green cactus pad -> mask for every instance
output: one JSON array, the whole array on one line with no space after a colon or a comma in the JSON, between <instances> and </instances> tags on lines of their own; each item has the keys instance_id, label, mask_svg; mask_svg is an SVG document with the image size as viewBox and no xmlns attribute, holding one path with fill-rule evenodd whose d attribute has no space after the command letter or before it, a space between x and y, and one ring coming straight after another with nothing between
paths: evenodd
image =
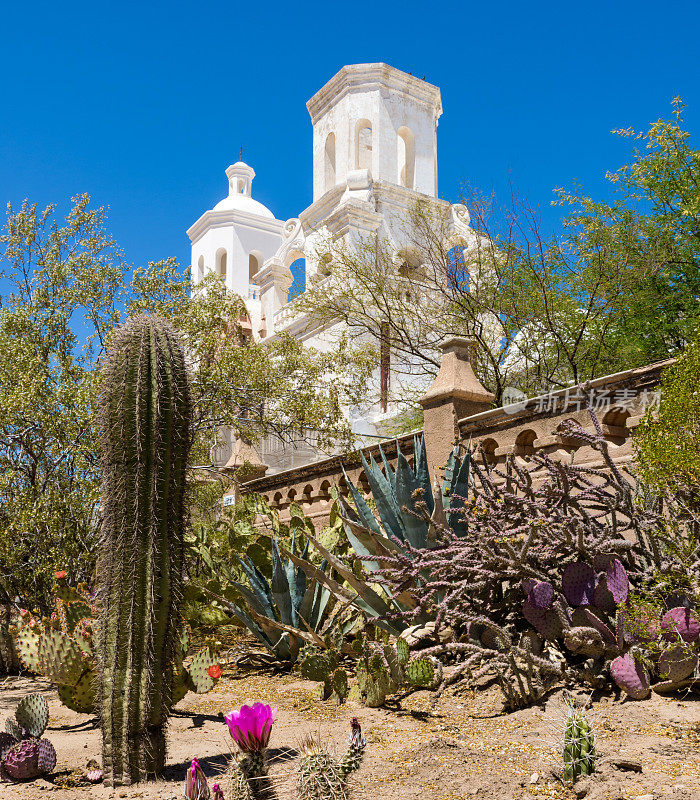
<instances>
[{"instance_id":1,"label":"green cactus pad","mask_svg":"<svg viewBox=\"0 0 700 800\"><path fill-rule=\"evenodd\" d=\"M415 687L431 689L437 687L442 679L442 665L438 660L431 656L422 656L418 655L413 657L406 666L406 678L409 683Z\"/></svg>"},{"instance_id":2,"label":"green cactus pad","mask_svg":"<svg viewBox=\"0 0 700 800\"><path fill-rule=\"evenodd\" d=\"M90 656L94 656L95 620L85 618L79 621L75 627L73 633L73 637L76 642L82 651Z\"/></svg>"},{"instance_id":3,"label":"green cactus pad","mask_svg":"<svg viewBox=\"0 0 700 800\"><path fill-rule=\"evenodd\" d=\"M78 590L68 585L64 579L61 579L56 582L55 591L55 596L64 603L67 604L77 601L85 601L85 599L78 591Z\"/></svg>"},{"instance_id":4,"label":"green cactus pad","mask_svg":"<svg viewBox=\"0 0 700 800\"><path fill-rule=\"evenodd\" d=\"M57 691L61 700L66 706L79 713L96 713L96 678L95 673L90 669L85 672L74 685L61 685L57 686Z\"/></svg>"},{"instance_id":5,"label":"green cactus pad","mask_svg":"<svg viewBox=\"0 0 700 800\"><path fill-rule=\"evenodd\" d=\"M93 615L93 609L88 603L82 600L76 600L64 605L64 610L67 633L72 635L78 623L85 619L91 619Z\"/></svg>"},{"instance_id":6,"label":"green cactus pad","mask_svg":"<svg viewBox=\"0 0 700 800\"><path fill-rule=\"evenodd\" d=\"M48 630L42 634L39 640L39 662L41 669L41 673L56 683L72 685L76 683L85 669L81 650L76 642L60 631Z\"/></svg>"},{"instance_id":7,"label":"green cactus pad","mask_svg":"<svg viewBox=\"0 0 700 800\"><path fill-rule=\"evenodd\" d=\"M22 731L20 726L14 718L7 718L5 722L5 732L11 736L12 736L14 740L19 741L22 737Z\"/></svg>"},{"instance_id":8,"label":"green cactus pad","mask_svg":"<svg viewBox=\"0 0 700 800\"><path fill-rule=\"evenodd\" d=\"M338 666L338 653L332 650L322 651L316 648L306 647L300 652L299 659L299 663L301 675L307 680L324 681L329 678L333 671Z\"/></svg>"},{"instance_id":9,"label":"green cactus pad","mask_svg":"<svg viewBox=\"0 0 700 800\"><path fill-rule=\"evenodd\" d=\"M187 671L187 682L188 688L197 693L205 693L211 690L218 680L211 677L207 671L218 663L218 658L212 647L206 646L197 652L193 658Z\"/></svg>"},{"instance_id":10,"label":"green cactus pad","mask_svg":"<svg viewBox=\"0 0 700 800\"><path fill-rule=\"evenodd\" d=\"M346 670L342 667L338 667L334 672L331 678L333 693L341 703L347 698L348 692L348 678Z\"/></svg>"},{"instance_id":11,"label":"green cactus pad","mask_svg":"<svg viewBox=\"0 0 700 800\"><path fill-rule=\"evenodd\" d=\"M408 662L410 657L409 648L408 644L403 638L399 637L396 643L396 648L399 664L404 667Z\"/></svg>"},{"instance_id":12,"label":"green cactus pad","mask_svg":"<svg viewBox=\"0 0 700 800\"><path fill-rule=\"evenodd\" d=\"M37 674L41 674L41 667L39 657L39 648L40 634L33 629L27 626L18 631L15 643L16 649L21 662L26 669Z\"/></svg>"},{"instance_id":13,"label":"green cactus pad","mask_svg":"<svg viewBox=\"0 0 700 800\"><path fill-rule=\"evenodd\" d=\"M48 723L49 715L49 710L47 701L39 694L33 693L21 699L15 712L15 717L19 725L33 738L41 738Z\"/></svg>"},{"instance_id":14,"label":"green cactus pad","mask_svg":"<svg viewBox=\"0 0 700 800\"><path fill-rule=\"evenodd\" d=\"M390 677L395 689L400 686L404 679L404 675L402 666L400 662L396 648L390 644L385 644L383 648L383 652L385 660L389 669Z\"/></svg>"},{"instance_id":15,"label":"green cactus pad","mask_svg":"<svg viewBox=\"0 0 700 800\"><path fill-rule=\"evenodd\" d=\"M377 681L370 680L367 685L366 693L364 693L365 703L368 707L374 708L382 706L386 700L386 693Z\"/></svg>"}]
</instances>

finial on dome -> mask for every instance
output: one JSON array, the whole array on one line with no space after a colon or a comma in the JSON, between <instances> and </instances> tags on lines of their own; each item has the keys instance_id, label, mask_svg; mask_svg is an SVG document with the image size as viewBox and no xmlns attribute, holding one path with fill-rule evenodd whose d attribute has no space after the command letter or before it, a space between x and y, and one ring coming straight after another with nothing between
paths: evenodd
<instances>
[{"instance_id":1,"label":"finial on dome","mask_svg":"<svg viewBox=\"0 0 700 800\"><path fill-rule=\"evenodd\" d=\"M252 194L252 181L255 175L253 168L246 164L241 159L234 164L229 166L226 170L226 174L229 181L229 195L240 194L250 197Z\"/></svg>"}]
</instances>

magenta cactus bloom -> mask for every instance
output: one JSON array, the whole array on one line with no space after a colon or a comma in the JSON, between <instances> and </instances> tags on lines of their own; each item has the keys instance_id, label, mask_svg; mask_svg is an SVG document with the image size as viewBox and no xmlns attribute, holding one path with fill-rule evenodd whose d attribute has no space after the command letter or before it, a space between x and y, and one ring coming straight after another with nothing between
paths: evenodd
<instances>
[{"instance_id":1,"label":"magenta cactus bloom","mask_svg":"<svg viewBox=\"0 0 700 800\"><path fill-rule=\"evenodd\" d=\"M218 783L217 783L212 786L213 796L213 800L224 800L224 796L223 791L220 787Z\"/></svg>"},{"instance_id":2,"label":"magenta cactus bloom","mask_svg":"<svg viewBox=\"0 0 700 800\"><path fill-rule=\"evenodd\" d=\"M239 711L232 711L224 718L234 740L242 751L249 753L262 751L267 747L269 740L273 723L278 709L256 701L253 706L243 705Z\"/></svg>"},{"instance_id":3,"label":"magenta cactus bloom","mask_svg":"<svg viewBox=\"0 0 700 800\"><path fill-rule=\"evenodd\" d=\"M188 800L210 800L211 795L206 778L199 764L197 759L193 759L190 767L187 771L185 780L184 795Z\"/></svg>"}]
</instances>

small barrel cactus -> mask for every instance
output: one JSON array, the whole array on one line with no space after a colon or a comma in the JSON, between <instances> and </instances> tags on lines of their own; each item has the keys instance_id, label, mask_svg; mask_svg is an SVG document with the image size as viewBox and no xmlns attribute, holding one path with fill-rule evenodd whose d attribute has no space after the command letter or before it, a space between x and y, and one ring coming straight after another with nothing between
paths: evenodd
<instances>
[{"instance_id":1,"label":"small barrel cactus","mask_svg":"<svg viewBox=\"0 0 700 800\"><path fill-rule=\"evenodd\" d=\"M302 744L297 767L297 796L299 800L347 800L348 794L347 777L359 768L365 751L365 741L357 717L351 720L351 732L348 750L339 761L322 746L318 737L307 737Z\"/></svg>"},{"instance_id":2,"label":"small barrel cactus","mask_svg":"<svg viewBox=\"0 0 700 800\"><path fill-rule=\"evenodd\" d=\"M594 735L591 725L581 711L571 708L566 722L562 754L564 763L563 776L565 781L575 782L581 776L589 775L593 772L596 756Z\"/></svg>"}]
</instances>

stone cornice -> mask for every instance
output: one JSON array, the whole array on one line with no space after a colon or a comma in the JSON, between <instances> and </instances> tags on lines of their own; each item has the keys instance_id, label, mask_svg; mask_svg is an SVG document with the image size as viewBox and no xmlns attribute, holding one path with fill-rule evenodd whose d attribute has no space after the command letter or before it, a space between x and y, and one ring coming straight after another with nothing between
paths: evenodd
<instances>
[{"instance_id":1,"label":"stone cornice","mask_svg":"<svg viewBox=\"0 0 700 800\"><path fill-rule=\"evenodd\" d=\"M452 204L448 201L395 184L384 181L376 181L373 185L374 194L378 205L384 204L391 205L404 209L409 209L417 202L424 203L444 209L446 212L450 209Z\"/></svg>"},{"instance_id":2,"label":"stone cornice","mask_svg":"<svg viewBox=\"0 0 700 800\"><path fill-rule=\"evenodd\" d=\"M553 416L552 412L539 408L548 398L567 399L569 409L581 401L576 399L577 386L571 386L545 395L529 398L516 408L498 407L481 412L459 420L458 425L461 435L465 438L471 434L479 436L481 431L518 427L529 421ZM614 391L633 387L638 390L650 389L658 385L662 370L674 362L674 358L648 365L600 377L584 384L590 389ZM566 413L567 406L563 406L557 413Z\"/></svg>"},{"instance_id":3,"label":"stone cornice","mask_svg":"<svg viewBox=\"0 0 700 800\"><path fill-rule=\"evenodd\" d=\"M383 216L378 213L365 202L350 199L342 204L324 220L324 224L332 235L339 236L345 235L349 230L354 229L371 233L377 231L383 222Z\"/></svg>"},{"instance_id":4,"label":"stone cornice","mask_svg":"<svg viewBox=\"0 0 700 800\"><path fill-rule=\"evenodd\" d=\"M336 104L348 93L373 89L388 88L398 93L402 93L419 103L432 109L436 123L442 112L441 94L438 87L383 63L346 65L322 87L306 104L313 124L331 107Z\"/></svg>"},{"instance_id":5,"label":"stone cornice","mask_svg":"<svg viewBox=\"0 0 700 800\"><path fill-rule=\"evenodd\" d=\"M265 492L269 487L276 488L283 485L292 485L311 478L328 474L338 470L343 466L347 468L354 466L361 466L359 452L365 453L365 457L372 455L376 460L380 455L379 443L361 448L357 451L344 455L332 456L306 465L285 470L244 483L242 487L245 492ZM398 443L403 454L413 454L413 440L415 435L420 435L422 431L418 430L392 439L388 439L380 443L385 455L389 458L396 456L396 448Z\"/></svg>"},{"instance_id":6,"label":"stone cornice","mask_svg":"<svg viewBox=\"0 0 700 800\"><path fill-rule=\"evenodd\" d=\"M231 210L215 211L211 210L206 212L186 231L191 242L195 243L201 236L209 230L215 228L229 226L234 224L239 226L276 234L281 236L284 222L276 219L270 219L238 210Z\"/></svg>"},{"instance_id":7,"label":"stone cornice","mask_svg":"<svg viewBox=\"0 0 700 800\"><path fill-rule=\"evenodd\" d=\"M320 226L326 218L338 205L346 189L346 184L342 183L337 185L325 193L316 201L299 214L299 218L302 222L305 231L314 230Z\"/></svg>"}]
</instances>

